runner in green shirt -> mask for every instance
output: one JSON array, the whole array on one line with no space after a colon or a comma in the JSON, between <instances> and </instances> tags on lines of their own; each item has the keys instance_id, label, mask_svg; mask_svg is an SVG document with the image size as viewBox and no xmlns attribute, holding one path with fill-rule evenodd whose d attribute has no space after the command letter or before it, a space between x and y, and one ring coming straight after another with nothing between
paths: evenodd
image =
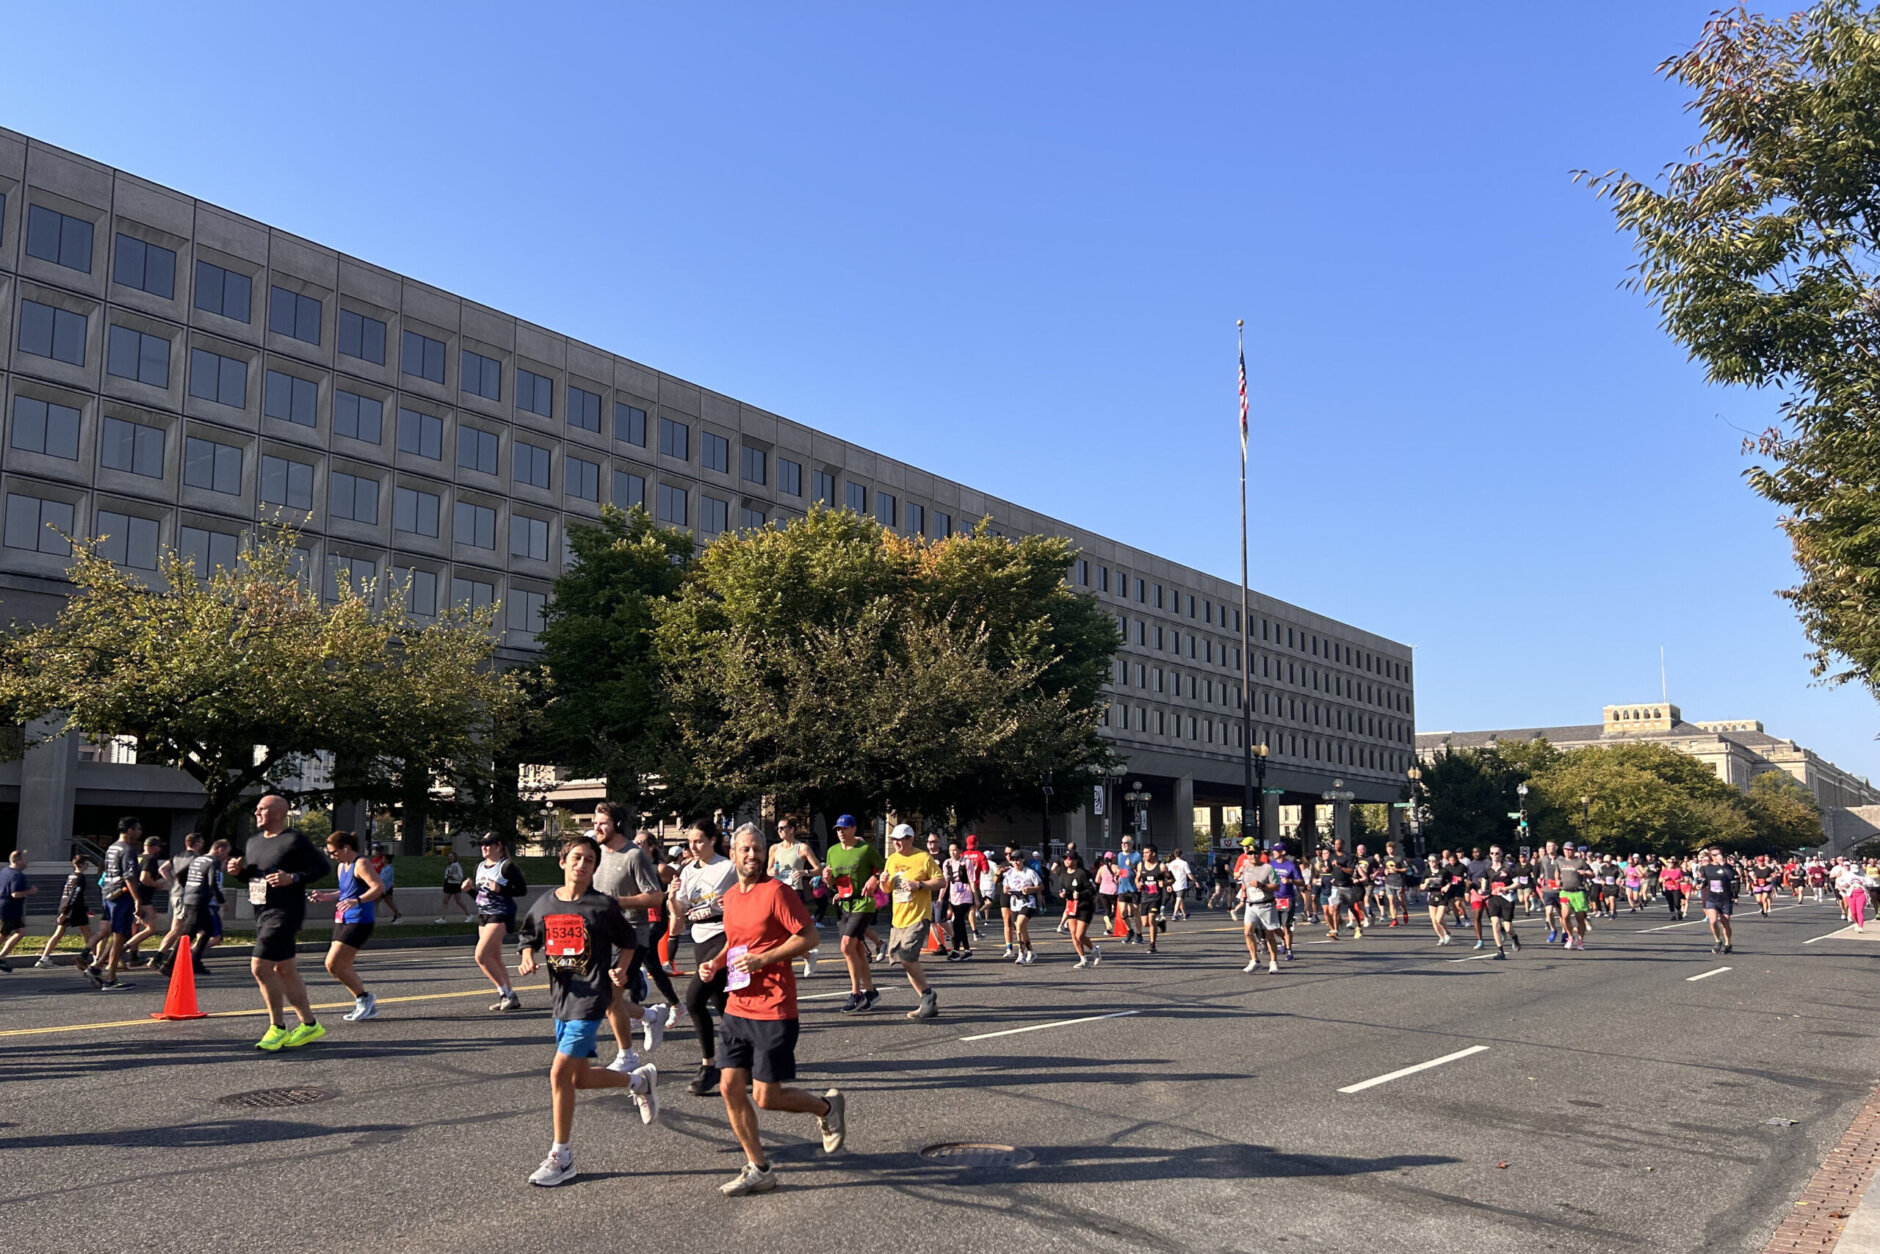
<instances>
[{"instance_id":1,"label":"runner in green shirt","mask_svg":"<svg viewBox=\"0 0 1880 1254\"><path fill-rule=\"evenodd\" d=\"M873 1008L878 998L869 964L870 956L866 936L875 923L877 907L874 896L883 861L877 849L859 840L855 819L846 813L837 819L838 844L830 847L825 854L825 879L829 885L839 917L841 953L850 974L851 992L842 1009L845 1014Z\"/></svg>"}]
</instances>

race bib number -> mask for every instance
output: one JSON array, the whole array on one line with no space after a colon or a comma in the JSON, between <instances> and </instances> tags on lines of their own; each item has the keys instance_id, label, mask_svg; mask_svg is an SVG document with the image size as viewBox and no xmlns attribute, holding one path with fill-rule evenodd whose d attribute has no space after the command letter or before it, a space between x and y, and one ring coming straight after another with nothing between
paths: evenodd
<instances>
[{"instance_id":1,"label":"race bib number","mask_svg":"<svg viewBox=\"0 0 1880 1254\"><path fill-rule=\"evenodd\" d=\"M727 975L727 989L731 991L741 990L751 985L752 977L750 971L741 970L734 964L749 952L749 946L739 945L730 947L725 956Z\"/></svg>"},{"instance_id":2,"label":"race bib number","mask_svg":"<svg viewBox=\"0 0 1880 1254\"><path fill-rule=\"evenodd\" d=\"M895 903L904 904L910 903L913 898L913 890L908 886L908 882L904 877L897 875L894 880L894 887L892 893L892 899Z\"/></svg>"},{"instance_id":3,"label":"race bib number","mask_svg":"<svg viewBox=\"0 0 1880 1254\"><path fill-rule=\"evenodd\" d=\"M250 904L258 906L266 904L268 889L268 885L264 877L257 877L248 882L248 897Z\"/></svg>"},{"instance_id":4,"label":"race bib number","mask_svg":"<svg viewBox=\"0 0 1880 1254\"><path fill-rule=\"evenodd\" d=\"M855 893L854 884L849 876L841 875L836 878L836 897L841 900L853 899Z\"/></svg>"},{"instance_id":5,"label":"race bib number","mask_svg":"<svg viewBox=\"0 0 1880 1254\"><path fill-rule=\"evenodd\" d=\"M1709 887L1709 891L1713 894L1722 895L1725 891L1725 881L1718 879L1712 879L1708 881Z\"/></svg>"},{"instance_id":6,"label":"race bib number","mask_svg":"<svg viewBox=\"0 0 1880 1254\"><path fill-rule=\"evenodd\" d=\"M551 915L544 919L546 935L545 951L550 958L573 959L585 956L587 949L587 938L585 920L580 915Z\"/></svg>"}]
</instances>

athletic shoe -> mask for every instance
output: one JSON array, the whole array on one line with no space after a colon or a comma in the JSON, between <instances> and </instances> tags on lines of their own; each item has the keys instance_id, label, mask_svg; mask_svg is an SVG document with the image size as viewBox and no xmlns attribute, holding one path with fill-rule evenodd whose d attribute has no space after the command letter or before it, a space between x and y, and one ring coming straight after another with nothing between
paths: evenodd
<instances>
[{"instance_id":1,"label":"athletic shoe","mask_svg":"<svg viewBox=\"0 0 1880 1254\"><path fill-rule=\"evenodd\" d=\"M1249 962L1243 969L1243 973L1253 973L1259 969L1259 964L1257 958Z\"/></svg>"},{"instance_id":2,"label":"athletic shoe","mask_svg":"<svg viewBox=\"0 0 1880 1254\"><path fill-rule=\"evenodd\" d=\"M852 1013L857 1011L862 1007L864 1000L863 996L859 993L852 992L839 1009L841 1013Z\"/></svg>"},{"instance_id":3,"label":"athletic shoe","mask_svg":"<svg viewBox=\"0 0 1880 1254\"><path fill-rule=\"evenodd\" d=\"M1723 948L1723 953L1727 955L1733 953L1733 944L1725 944Z\"/></svg>"},{"instance_id":4,"label":"athletic shoe","mask_svg":"<svg viewBox=\"0 0 1880 1254\"><path fill-rule=\"evenodd\" d=\"M1009 959L1013 957L1015 952L1014 948L1010 945L1006 945L1003 950L1002 954L1002 958Z\"/></svg>"},{"instance_id":5,"label":"athletic shoe","mask_svg":"<svg viewBox=\"0 0 1880 1254\"><path fill-rule=\"evenodd\" d=\"M493 1009L506 1012L520 1011L523 1007L520 996L513 992L501 998Z\"/></svg>"},{"instance_id":6,"label":"athletic shoe","mask_svg":"<svg viewBox=\"0 0 1880 1254\"><path fill-rule=\"evenodd\" d=\"M816 964L816 955L818 951L813 950L804 956L804 969L803 974L805 978L811 977L815 974Z\"/></svg>"},{"instance_id":7,"label":"athletic shoe","mask_svg":"<svg viewBox=\"0 0 1880 1254\"><path fill-rule=\"evenodd\" d=\"M0 959L0 973L11 973L13 969L10 963L4 959Z\"/></svg>"},{"instance_id":8,"label":"athletic shoe","mask_svg":"<svg viewBox=\"0 0 1880 1254\"><path fill-rule=\"evenodd\" d=\"M1478 938L1474 941L1473 950L1480 950L1484 948L1485 944L1484 940Z\"/></svg>"},{"instance_id":9,"label":"athletic shoe","mask_svg":"<svg viewBox=\"0 0 1880 1254\"><path fill-rule=\"evenodd\" d=\"M666 1026L667 1013L665 1005L656 1005L647 1008L641 1022L644 1048L647 1053L654 1052L663 1042Z\"/></svg>"},{"instance_id":10,"label":"athletic shoe","mask_svg":"<svg viewBox=\"0 0 1880 1254\"><path fill-rule=\"evenodd\" d=\"M1509 939L1513 946L1516 952L1520 951L1522 947L1521 942L1517 934L1510 930Z\"/></svg>"},{"instance_id":11,"label":"athletic shoe","mask_svg":"<svg viewBox=\"0 0 1880 1254\"><path fill-rule=\"evenodd\" d=\"M1007 952L1015 965L1024 965L1026 960L1024 951L1018 951L1014 954Z\"/></svg>"},{"instance_id":12,"label":"athletic shoe","mask_svg":"<svg viewBox=\"0 0 1880 1254\"><path fill-rule=\"evenodd\" d=\"M1354 927L1353 935L1353 939L1362 939L1364 932L1363 926Z\"/></svg>"},{"instance_id":13,"label":"athletic shoe","mask_svg":"<svg viewBox=\"0 0 1880 1254\"><path fill-rule=\"evenodd\" d=\"M136 987L134 982L118 979L106 983L102 983L99 987L100 991L110 991L114 992L131 990Z\"/></svg>"},{"instance_id":14,"label":"athletic shoe","mask_svg":"<svg viewBox=\"0 0 1880 1254\"><path fill-rule=\"evenodd\" d=\"M575 1177L576 1173L572 1160L572 1155L558 1156L551 1152L528 1178L529 1184L541 1187L554 1187L565 1183Z\"/></svg>"},{"instance_id":15,"label":"athletic shoe","mask_svg":"<svg viewBox=\"0 0 1880 1254\"><path fill-rule=\"evenodd\" d=\"M777 1183L775 1174L770 1168L760 1168L755 1164L747 1162L736 1178L720 1186L720 1192L728 1197L767 1192L775 1188Z\"/></svg>"},{"instance_id":16,"label":"athletic shoe","mask_svg":"<svg viewBox=\"0 0 1880 1254\"><path fill-rule=\"evenodd\" d=\"M618 1051L614 1059L606 1066L606 1070L618 1073L631 1073L637 1070L642 1064L642 1058L633 1048L629 1047Z\"/></svg>"},{"instance_id":17,"label":"athletic shoe","mask_svg":"<svg viewBox=\"0 0 1880 1254\"><path fill-rule=\"evenodd\" d=\"M1498 947L1494 956L1494 960L1505 960L1507 956L1505 949Z\"/></svg>"},{"instance_id":18,"label":"athletic shoe","mask_svg":"<svg viewBox=\"0 0 1880 1254\"><path fill-rule=\"evenodd\" d=\"M1279 970L1277 962L1269 960L1267 971L1270 974L1277 974Z\"/></svg>"},{"instance_id":19,"label":"athletic shoe","mask_svg":"<svg viewBox=\"0 0 1880 1254\"><path fill-rule=\"evenodd\" d=\"M326 1034L325 1026L316 1022L311 1024L302 1023L293 1028L282 1043L282 1048L298 1048L322 1039Z\"/></svg>"},{"instance_id":20,"label":"athletic shoe","mask_svg":"<svg viewBox=\"0 0 1880 1254\"><path fill-rule=\"evenodd\" d=\"M1157 954L1158 952L1156 942L1151 941L1148 946L1148 952L1151 954Z\"/></svg>"},{"instance_id":21,"label":"athletic shoe","mask_svg":"<svg viewBox=\"0 0 1880 1254\"><path fill-rule=\"evenodd\" d=\"M256 1048L269 1052L275 1052L281 1049L289 1034L286 1028L276 1025L270 1025L264 1035L256 1044Z\"/></svg>"},{"instance_id":22,"label":"athletic shoe","mask_svg":"<svg viewBox=\"0 0 1880 1254\"><path fill-rule=\"evenodd\" d=\"M720 1079L720 1069L709 1063L702 1063L695 1078L688 1086L688 1092L695 1096L706 1096L718 1091Z\"/></svg>"},{"instance_id":23,"label":"athletic shoe","mask_svg":"<svg viewBox=\"0 0 1880 1254\"><path fill-rule=\"evenodd\" d=\"M669 1008L666 1025L668 1030L678 1025L683 1015L680 1005L674 1004Z\"/></svg>"},{"instance_id":24,"label":"athletic shoe","mask_svg":"<svg viewBox=\"0 0 1880 1254\"><path fill-rule=\"evenodd\" d=\"M1092 945L1090 953L1090 964L1093 968L1100 963L1102 956L1102 951L1100 945Z\"/></svg>"},{"instance_id":25,"label":"athletic shoe","mask_svg":"<svg viewBox=\"0 0 1880 1254\"><path fill-rule=\"evenodd\" d=\"M862 1003L859 1009L866 1011L874 1008L879 999L878 989L870 988L864 990Z\"/></svg>"},{"instance_id":26,"label":"athletic shoe","mask_svg":"<svg viewBox=\"0 0 1880 1254\"><path fill-rule=\"evenodd\" d=\"M1080 956L1072 969L1086 969L1089 965L1089 961L1087 956Z\"/></svg>"},{"instance_id":27,"label":"athletic shoe","mask_svg":"<svg viewBox=\"0 0 1880 1254\"><path fill-rule=\"evenodd\" d=\"M824 1094L830 1108L827 1114L818 1120L825 1154L837 1153L844 1145L846 1133L845 1108L846 1099L839 1089L832 1088Z\"/></svg>"},{"instance_id":28,"label":"athletic shoe","mask_svg":"<svg viewBox=\"0 0 1880 1254\"><path fill-rule=\"evenodd\" d=\"M659 1104L657 1094L657 1070L653 1065L649 1064L637 1068L631 1073L635 1084L630 1090L630 1095L637 1106L643 1123L649 1125L657 1121L659 1114Z\"/></svg>"},{"instance_id":29,"label":"athletic shoe","mask_svg":"<svg viewBox=\"0 0 1880 1254\"><path fill-rule=\"evenodd\" d=\"M51 969L56 965L50 958L44 957L40 957L34 964L36 968L43 969Z\"/></svg>"},{"instance_id":30,"label":"athletic shoe","mask_svg":"<svg viewBox=\"0 0 1880 1254\"><path fill-rule=\"evenodd\" d=\"M1294 958L1294 954L1290 947L1282 947L1282 956L1287 961L1292 961Z\"/></svg>"},{"instance_id":31,"label":"athletic shoe","mask_svg":"<svg viewBox=\"0 0 1880 1254\"><path fill-rule=\"evenodd\" d=\"M443 924L447 921L444 916L438 916L435 921L438 924Z\"/></svg>"},{"instance_id":32,"label":"athletic shoe","mask_svg":"<svg viewBox=\"0 0 1880 1254\"><path fill-rule=\"evenodd\" d=\"M98 969L89 965L81 967L81 975L96 988L104 988L104 982L102 974Z\"/></svg>"},{"instance_id":33,"label":"athletic shoe","mask_svg":"<svg viewBox=\"0 0 1880 1254\"><path fill-rule=\"evenodd\" d=\"M935 1018L938 1014L937 994L930 988L922 997L917 1008L907 1014L906 1018L922 1020Z\"/></svg>"},{"instance_id":34,"label":"athletic shoe","mask_svg":"<svg viewBox=\"0 0 1880 1254\"><path fill-rule=\"evenodd\" d=\"M368 1020L376 1018L376 995L368 992L355 999L355 1006L352 1011L343 1016L343 1021L357 1021Z\"/></svg>"}]
</instances>

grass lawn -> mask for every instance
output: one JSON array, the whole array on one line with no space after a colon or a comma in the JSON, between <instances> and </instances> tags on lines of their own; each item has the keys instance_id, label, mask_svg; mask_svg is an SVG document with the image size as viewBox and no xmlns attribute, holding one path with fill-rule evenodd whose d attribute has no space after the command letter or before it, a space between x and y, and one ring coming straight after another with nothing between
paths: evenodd
<instances>
[{"instance_id":1,"label":"grass lawn","mask_svg":"<svg viewBox=\"0 0 1880 1254\"><path fill-rule=\"evenodd\" d=\"M448 858L434 855L399 855L394 858L395 888L436 888L441 886ZM554 859L545 857L519 857L512 859L521 870L526 881L532 886L560 884L563 874ZM472 876L478 860L474 856L459 859L466 876ZM336 885L336 873L330 874L313 884L317 888L330 888Z\"/></svg>"}]
</instances>

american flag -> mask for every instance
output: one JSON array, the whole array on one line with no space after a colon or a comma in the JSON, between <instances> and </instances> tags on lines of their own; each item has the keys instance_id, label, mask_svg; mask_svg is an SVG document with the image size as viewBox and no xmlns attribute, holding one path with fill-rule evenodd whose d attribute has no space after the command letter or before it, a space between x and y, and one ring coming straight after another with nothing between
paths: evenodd
<instances>
[{"instance_id":1,"label":"american flag","mask_svg":"<svg viewBox=\"0 0 1880 1254\"><path fill-rule=\"evenodd\" d=\"M1249 430L1248 415L1247 380L1244 352L1244 339L1237 333L1239 352L1239 421L1241 452L1244 463L1247 454Z\"/></svg>"}]
</instances>

